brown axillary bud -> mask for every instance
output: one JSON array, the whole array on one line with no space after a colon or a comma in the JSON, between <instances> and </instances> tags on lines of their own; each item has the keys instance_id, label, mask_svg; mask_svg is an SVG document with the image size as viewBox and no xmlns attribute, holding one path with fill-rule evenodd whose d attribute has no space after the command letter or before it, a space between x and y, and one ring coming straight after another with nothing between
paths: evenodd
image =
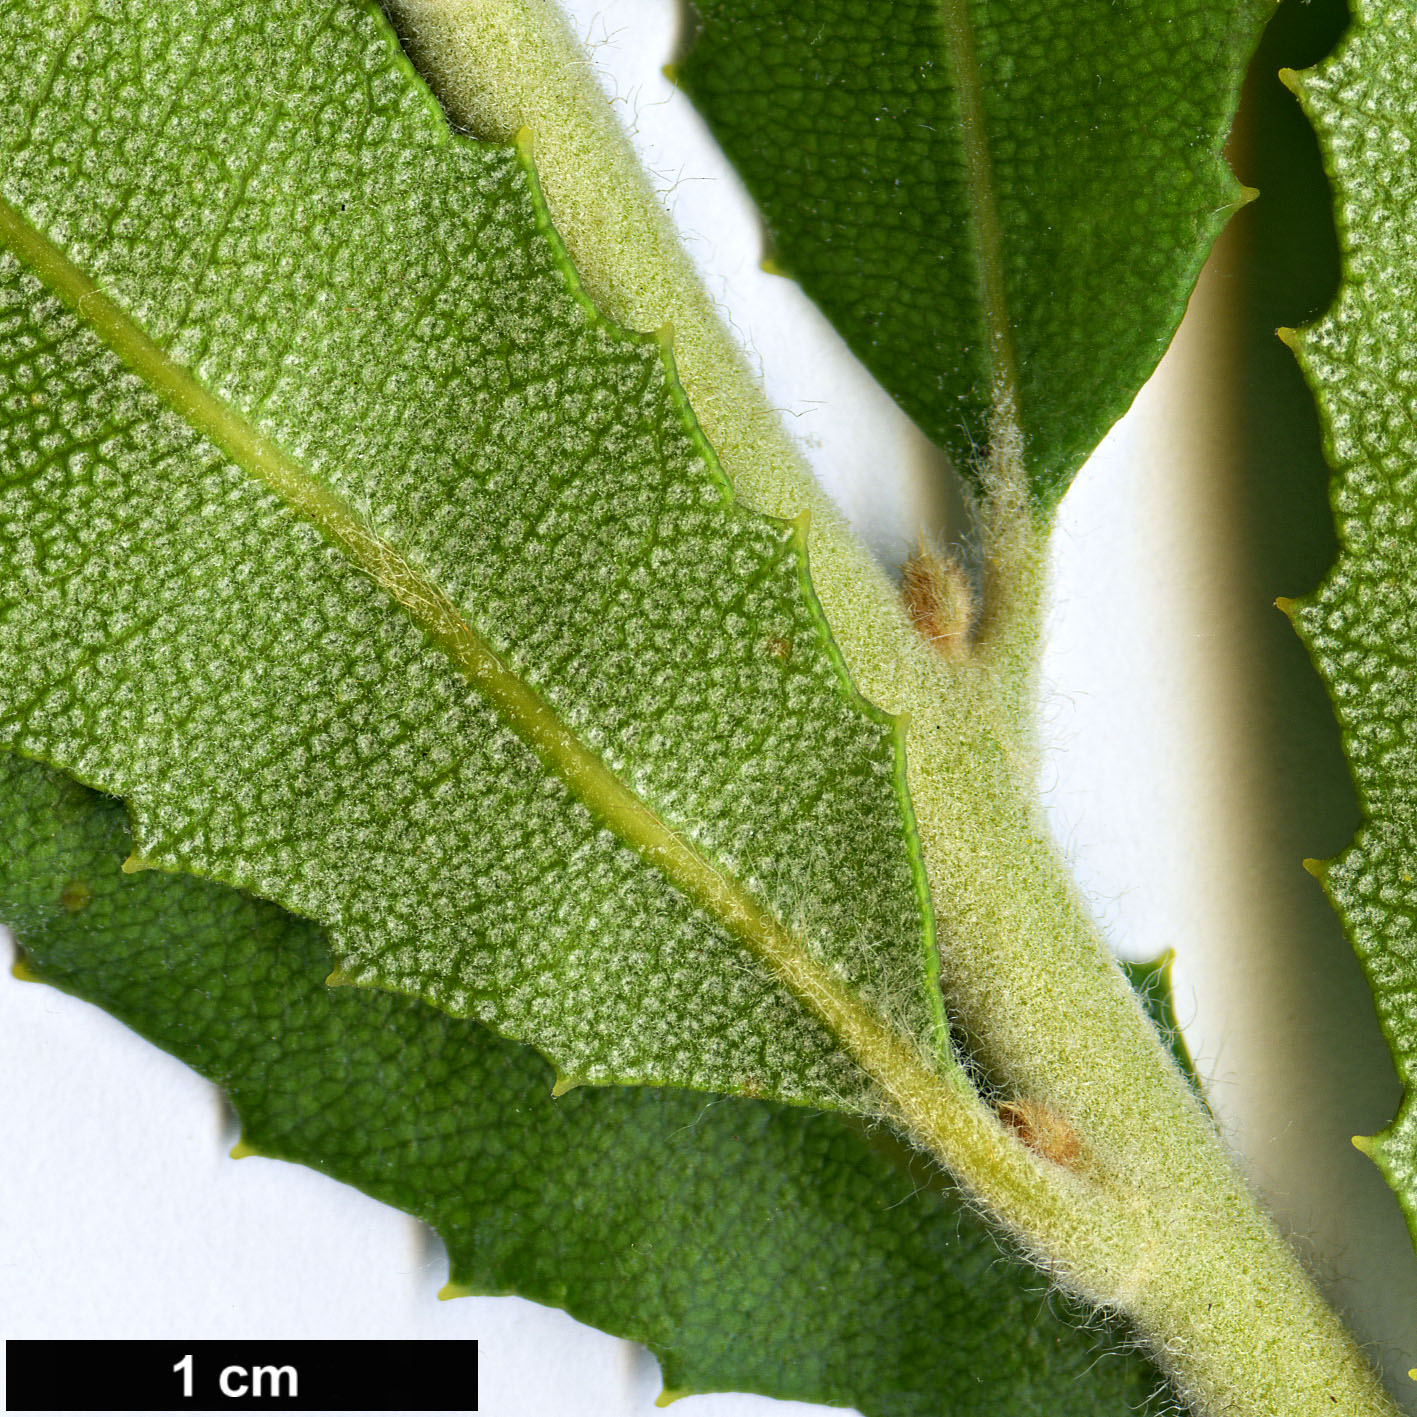
<instances>
[{"instance_id":1,"label":"brown axillary bud","mask_svg":"<svg viewBox=\"0 0 1417 1417\"><path fill-rule=\"evenodd\" d=\"M1001 1119L1029 1148L1049 1161L1064 1167L1072 1166L1080 1154L1080 1143L1076 1134L1064 1119L1046 1105L1030 1099L1015 1099L999 1104L998 1111Z\"/></svg>"},{"instance_id":2,"label":"brown axillary bud","mask_svg":"<svg viewBox=\"0 0 1417 1417\"><path fill-rule=\"evenodd\" d=\"M979 607L971 578L962 563L951 553L938 554L921 543L921 548L904 566L902 591L907 613L918 632L943 656L953 661L961 661L968 657Z\"/></svg>"}]
</instances>

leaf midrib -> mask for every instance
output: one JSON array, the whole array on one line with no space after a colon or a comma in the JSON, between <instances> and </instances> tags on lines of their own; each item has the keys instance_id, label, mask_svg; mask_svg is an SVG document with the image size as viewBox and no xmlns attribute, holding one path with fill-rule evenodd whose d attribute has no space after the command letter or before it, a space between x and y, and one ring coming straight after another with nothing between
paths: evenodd
<instances>
[{"instance_id":1,"label":"leaf midrib","mask_svg":"<svg viewBox=\"0 0 1417 1417\"><path fill-rule=\"evenodd\" d=\"M938 0L938 13L945 37L960 111L969 202L979 274L980 298L986 333L986 361L990 378L990 445L1005 445L1018 422L1018 383L1004 279L1003 246L983 102L983 84L966 0Z\"/></svg>"},{"instance_id":2,"label":"leaf midrib","mask_svg":"<svg viewBox=\"0 0 1417 1417\"><path fill-rule=\"evenodd\" d=\"M18 258L180 417L276 494L391 596L552 773L559 777L595 817L694 902L707 910L815 1015L889 1096L910 1075L910 1092L957 1091L957 1079L947 1084L919 1058L910 1042L891 1029L830 971L809 955L803 943L739 882L668 825L564 722L534 688L510 669L438 586L339 497L174 359L93 279L1 196L0 244Z\"/></svg>"}]
</instances>

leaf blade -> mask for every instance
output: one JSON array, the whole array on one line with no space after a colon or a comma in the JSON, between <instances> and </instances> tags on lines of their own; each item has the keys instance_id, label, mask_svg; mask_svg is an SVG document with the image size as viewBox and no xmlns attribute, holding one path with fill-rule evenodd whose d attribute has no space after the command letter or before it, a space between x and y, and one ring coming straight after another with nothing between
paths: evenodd
<instances>
[{"instance_id":1,"label":"leaf blade","mask_svg":"<svg viewBox=\"0 0 1417 1417\"><path fill-rule=\"evenodd\" d=\"M1393 1187L1417 1244L1417 1020L1411 1003L1416 986L1409 903L1417 856L1412 799L1414 774L1408 742L1417 722L1407 684L1413 582L1410 574L1413 452L1403 370L1415 355L1410 318L1417 301L1408 251L1391 222L1409 201L1414 166L1408 154L1417 132L1417 95L1410 68L1411 18L1404 7L1370 3L1353 6L1353 26L1329 60L1301 75L1283 74L1314 124L1334 190L1343 282L1334 303L1321 319L1297 332L1282 331L1316 395L1332 479L1330 494L1340 546L1335 565L1311 596L1283 603L1329 690L1358 793L1363 820L1352 844L1326 863L1309 862L1341 919L1372 987L1380 1024L1390 1045L1405 1095L1395 1121L1374 1138L1354 1138Z\"/></svg>"},{"instance_id":2,"label":"leaf blade","mask_svg":"<svg viewBox=\"0 0 1417 1417\"><path fill-rule=\"evenodd\" d=\"M937 1058L947 1049L929 912L894 726L855 695L807 586L800 533L734 505L653 341L614 330L567 281L568 263L514 154L456 138L372 9L343 3L318 20L298 6L232 11L221 40L166 12L71 32L67 6L19 7L6 31L10 72L58 75L13 108L4 146L9 488L3 514L15 545L0 630L14 672L1 704L9 741L131 801L138 858L239 883L328 924L344 976L413 992L533 1038L577 1080L679 1081L860 1106L860 1076L772 965L743 967L741 944L835 941L815 963L880 1005ZM128 188L71 182L68 155L88 142L95 107L116 126ZM190 145L156 153L143 115L104 107L136 75L164 97ZM202 125L211 112L244 135L227 154ZM509 901L508 862L538 884ZM84 527L115 531L121 559Z\"/></svg>"},{"instance_id":3,"label":"leaf blade","mask_svg":"<svg viewBox=\"0 0 1417 1417\"><path fill-rule=\"evenodd\" d=\"M1133 1354L1096 1352L1097 1338L1074 1331L1040 1300L1032 1273L1000 1255L997 1242L968 1210L840 1119L779 1105L641 1089L580 1090L553 1101L548 1068L530 1051L397 995L321 987L328 951L318 929L229 889L189 877L120 872L130 845L122 808L42 767L0 753L0 810L12 847L0 863L0 896L30 963L46 981L99 1004L224 1087L243 1120L242 1141L263 1154L311 1165L433 1224L448 1245L454 1283L473 1292L516 1292L653 1347L669 1389L756 1391L904 1417L937 1412L944 1393L954 1416L1129 1413L1156 1388L1156 1375Z\"/></svg>"},{"instance_id":4,"label":"leaf blade","mask_svg":"<svg viewBox=\"0 0 1417 1417\"><path fill-rule=\"evenodd\" d=\"M806 16L785 0L697 0L699 24L675 72L741 174L767 220L773 262L801 282L860 358L967 478L982 486L989 457L1019 438L1036 509L1048 511L1107 428L1120 416L1169 343L1209 247L1231 213L1248 199L1220 156L1246 65L1274 4L1173 0L1160 5L971 4L964 0L885 6L841 3Z\"/></svg>"}]
</instances>

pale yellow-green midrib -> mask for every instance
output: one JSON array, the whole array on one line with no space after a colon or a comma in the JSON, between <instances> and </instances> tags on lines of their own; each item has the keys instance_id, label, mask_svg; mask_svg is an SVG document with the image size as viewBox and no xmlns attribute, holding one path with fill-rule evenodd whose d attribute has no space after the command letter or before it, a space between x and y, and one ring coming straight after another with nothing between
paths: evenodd
<instances>
[{"instance_id":1,"label":"pale yellow-green midrib","mask_svg":"<svg viewBox=\"0 0 1417 1417\"><path fill-rule=\"evenodd\" d=\"M83 270L0 198L0 242L24 263L174 410L345 552L409 614L538 756L594 814L690 898L701 904L753 952L853 1055L885 1095L888 1106L937 1152L957 1150L961 1143L1000 1164L1001 1152L1011 1158L1016 1183L1036 1207L1041 1179L1027 1155L1006 1136L959 1075L940 1076L923 1060L912 1043L891 1030L803 948L801 942L737 882L729 878L668 827L585 746L530 686L507 668L443 593L365 523L332 491L314 480L276 445L173 360Z\"/></svg>"}]
</instances>

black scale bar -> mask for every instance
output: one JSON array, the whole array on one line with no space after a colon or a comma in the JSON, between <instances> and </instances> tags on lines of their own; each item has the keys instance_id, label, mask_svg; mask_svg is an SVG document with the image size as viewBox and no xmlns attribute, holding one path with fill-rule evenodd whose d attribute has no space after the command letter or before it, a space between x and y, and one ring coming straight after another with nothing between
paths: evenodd
<instances>
[{"instance_id":1,"label":"black scale bar","mask_svg":"<svg viewBox=\"0 0 1417 1417\"><path fill-rule=\"evenodd\" d=\"M221 1410L296 1412L477 1411L478 1342L474 1340L386 1341L237 1341L9 1340L6 1344L6 1412L169 1412Z\"/></svg>"}]
</instances>

